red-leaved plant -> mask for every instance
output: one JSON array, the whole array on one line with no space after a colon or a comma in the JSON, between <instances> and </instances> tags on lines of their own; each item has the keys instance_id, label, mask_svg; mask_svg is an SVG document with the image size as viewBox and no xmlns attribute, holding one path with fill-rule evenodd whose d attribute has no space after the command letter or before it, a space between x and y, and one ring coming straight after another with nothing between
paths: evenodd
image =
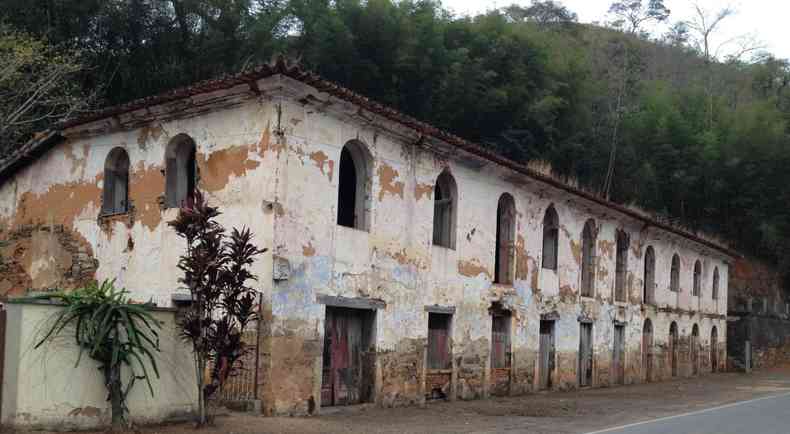
<instances>
[{"instance_id":1,"label":"red-leaved plant","mask_svg":"<svg viewBox=\"0 0 790 434\"><path fill-rule=\"evenodd\" d=\"M247 283L257 281L257 277L249 271L255 257L267 251L254 246L250 229L244 228L240 231L234 228L228 236L224 227L215 220L220 214L218 208L209 206L201 192L196 190L193 199L183 204L176 219L168 223L187 244L186 253L180 257L178 267L184 274L180 281L188 288L191 295L191 302L180 323L182 337L192 345L195 363L197 385L199 393L199 425L204 425L209 420L207 401L216 393L220 391L226 379L242 367L241 358L248 350L242 340L243 334L249 325L257 319L257 292ZM213 367L209 379L204 374L209 364Z\"/></svg>"}]
</instances>

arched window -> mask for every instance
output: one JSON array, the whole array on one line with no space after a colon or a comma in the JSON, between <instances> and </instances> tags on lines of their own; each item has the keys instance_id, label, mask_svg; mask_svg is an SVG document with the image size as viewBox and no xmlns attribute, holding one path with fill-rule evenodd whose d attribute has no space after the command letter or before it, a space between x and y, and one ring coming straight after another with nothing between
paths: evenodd
<instances>
[{"instance_id":1,"label":"arched window","mask_svg":"<svg viewBox=\"0 0 790 434\"><path fill-rule=\"evenodd\" d=\"M370 160L368 152L362 143L356 140L347 142L341 152L339 167L338 203L337 214L337 225L363 230L369 230L369 216Z\"/></svg>"},{"instance_id":2,"label":"arched window","mask_svg":"<svg viewBox=\"0 0 790 434\"><path fill-rule=\"evenodd\" d=\"M595 263L595 248L597 231L594 220L589 219L585 224L582 236L582 254L581 277L581 295L587 297L594 297Z\"/></svg>"},{"instance_id":3,"label":"arched window","mask_svg":"<svg viewBox=\"0 0 790 434\"><path fill-rule=\"evenodd\" d=\"M434 209L433 232L433 244L451 249L455 249L456 230L456 214L457 190L455 181L451 174L444 170L437 179L434 191Z\"/></svg>"},{"instance_id":4,"label":"arched window","mask_svg":"<svg viewBox=\"0 0 790 434\"><path fill-rule=\"evenodd\" d=\"M670 290L674 292L679 292L680 288L679 284L680 272L680 259L678 255L674 254L672 259L670 279Z\"/></svg>"},{"instance_id":5,"label":"arched window","mask_svg":"<svg viewBox=\"0 0 790 434\"><path fill-rule=\"evenodd\" d=\"M166 150L166 207L179 207L183 205L185 201L191 200L194 196L197 178L196 155L196 146L192 138L185 134L179 134L170 141Z\"/></svg>"},{"instance_id":6,"label":"arched window","mask_svg":"<svg viewBox=\"0 0 790 434\"><path fill-rule=\"evenodd\" d=\"M542 264L542 268L546 269L557 270L558 248L559 222L557 213L553 205L550 205L546 211L543 221L543 241Z\"/></svg>"},{"instance_id":7,"label":"arched window","mask_svg":"<svg viewBox=\"0 0 790 434\"><path fill-rule=\"evenodd\" d=\"M109 215L113 214L124 213L128 211L128 192L129 170L130 162L127 152L122 147L116 147L110 151L105 161L103 190L102 215Z\"/></svg>"},{"instance_id":8,"label":"arched window","mask_svg":"<svg viewBox=\"0 0 790 434\"><path fill-rule=\"evenodd\" d=\"M693 289L692 296L700 296L701 284L701 278L702 272L701 261L697 260L694 267L693 284Z\"/></svg>"},{"instance_id":9,"label":"arched window","mask_svg":"<svg viewBox=\"0 0 790 434\"><path fill-rule=\"evenodd\" d=\"M715 267L714 270L713 274L712 291L712 299L718 299L719 281L719 274L718 267Z\"/></svg>"},{"instance_id":10,"label":"arched window","mask_svg":"<svg viewBox=\"0 0 790 434\"><path fill-rule=\"evenodd\" d=\"M627 297L626 290L627 269L628 259L628 253L630 238L628 234L624 231L617 231L616 248L616 262L615 285L615 301L625 302Z\"/></svg>"},{"instance_id":11,"label":"arched window","mask_svg":"<svg viewBox=\"0 0 790 434\"><path fill-rule=\"evenodd\" d=\"M655 304L655 254L652 246L648 246L645 253L644 266L643 297L643 303L648 304Z\"/></svg>"},{"instance_id":12,"label":"arched window","mask_svg":"<svg viewBox=\"0 0 790 434\"><path fill-rule=\"evenodd\" d=\"M503 284L512 284L513 280L513 270L515 247L515 224L516 216L514 199L510 194L505 193L500 196L497 209L496 242L494 283Z\"/></svg>"}]
</instances>

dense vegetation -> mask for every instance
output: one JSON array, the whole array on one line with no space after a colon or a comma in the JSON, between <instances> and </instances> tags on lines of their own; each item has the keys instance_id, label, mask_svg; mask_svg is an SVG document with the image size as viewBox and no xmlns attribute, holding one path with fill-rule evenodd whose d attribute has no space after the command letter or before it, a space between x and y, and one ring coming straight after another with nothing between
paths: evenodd
<instances>
[{"instance_id":1,"label":"dense vegetation","mask_svg":"<svg viewBox=\"0 0 790 434\"><path fill-rule=\"evenodd\" d=\"M663 37L644 33L644 25L668 18L659 1L619 3L612 16L623 20L607 27L578 24L573 13L553 2L538 2L529 7L510 7L474 17L454 17L434 1L343 0L1 0L6 24L65 50L77 50L83 68L78 81L85 96L99 89L98 104L117 103L262 62L279 52L300 58L304 65L355 90L522 161L546 160L558 175L576 178L581 185L619 202L632 203L701 230L719 234L741 250L780 261L790 246L789 182L790 69L787 62L765 55L746 61L741 55L726 59L715 58L702 43L693 44L694 26L676 25Z\"/></svg>"}]
</instances>

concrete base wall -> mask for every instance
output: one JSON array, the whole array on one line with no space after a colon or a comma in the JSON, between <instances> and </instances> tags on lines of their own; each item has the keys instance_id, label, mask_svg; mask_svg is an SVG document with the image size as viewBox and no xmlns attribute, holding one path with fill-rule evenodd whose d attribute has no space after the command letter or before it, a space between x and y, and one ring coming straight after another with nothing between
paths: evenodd
<instances>
[{"instance_id":1,"label":"concrete base wall","mask_svg":"<svg viewBox=\"0 0 790 434\"><path fill-rule=\"evenodd\" d=\"M102 376L95 362L85 355L76 365L79 352L67 327L59 337L37 349L33 348L60 307L52 305L11 303L6 305L7 310L5 368L2 385L2 404L0 424L8 428L37 429L89 429L107 426L112 418ZM144 382L138 380L127 399L131 421L135 423L156 423L188 416L196 411L197 396L191 351L177 336L174 311L158 311L153 314L161 323L160 338L161 352L156 355L161 378L152 378L154 393L153 397ZM125 382L128 378L128 373L123 376Z\"/></svg>"}]
</instances>

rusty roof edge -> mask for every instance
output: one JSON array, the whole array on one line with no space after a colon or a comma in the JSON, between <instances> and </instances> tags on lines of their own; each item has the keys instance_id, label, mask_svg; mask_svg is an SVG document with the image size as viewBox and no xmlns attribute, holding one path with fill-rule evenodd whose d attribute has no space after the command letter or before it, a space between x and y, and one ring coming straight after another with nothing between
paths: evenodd
<instances>
[{"instance_id":1,"label":"rusty roof edge","mask_svg":"<svg viewBox=\"0 0 790 434\"><path fill-rule=\"evenodd\" d=\"M13 152L7 157L0 159L0 187L19 170L38 158L47 151L64 139L59 130L48 130L44 132L36 135L17 150Z\"/></svg>"},{"instance_id":2,"label":"rusty roof edge","mask_svg":"<svg viewBox=\"0 0 790 434\"><path fill-rule=\"evenodd\" d=\"M131 101L127 103L106 108L87 115L65 120L46 132L30 140L18 151L0 161L0 186L19 169L56 144L62 138L61 131L65 129L153 106L164 104L207 92L230 88L240 84L248 84L274 75L281 74L306 84L318 90L361 107L387 119L405 126L425 135L449 144L539 181L619 212L647 224L691 240L733 258L743 256L733 249L702 237L685 229L678 228L642 214L615 202L602 198L554 178L538 172L474 143L405 114L328 80L310 71L306 71L297 63L291 63L281 54L270 62L239 73L201 81L191 85L160 94Z\"/></svg>"}]
</instances>

